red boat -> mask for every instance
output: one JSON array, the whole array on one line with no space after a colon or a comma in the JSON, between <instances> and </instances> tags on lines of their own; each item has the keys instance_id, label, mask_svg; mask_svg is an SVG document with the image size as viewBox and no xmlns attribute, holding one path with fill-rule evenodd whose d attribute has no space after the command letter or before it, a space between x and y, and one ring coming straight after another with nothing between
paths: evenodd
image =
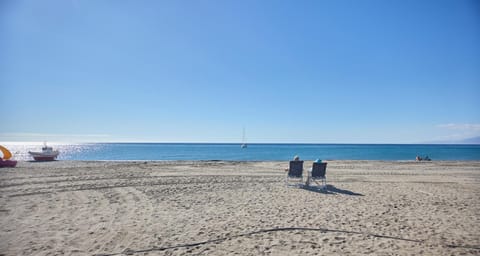
<instances>
[{"instance_id":1,"label":"red boat","mask_svg":"<svg viewBox=\"0 0 480 256\"><path fill-rule=\"evenodd\" d=\"M15 167L17 163L17 161L13 160L9 160L12 156L11 152L7 149L4 147L0 145L0 151L2 152L3 156L4 157L0 157L0 167Z\"/></svg>"}]
</instances>

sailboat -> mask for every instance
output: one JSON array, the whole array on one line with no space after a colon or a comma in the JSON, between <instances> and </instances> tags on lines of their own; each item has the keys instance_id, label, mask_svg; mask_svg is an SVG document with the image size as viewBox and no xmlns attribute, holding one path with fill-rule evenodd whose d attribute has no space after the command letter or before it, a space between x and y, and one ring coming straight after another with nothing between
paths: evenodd
<instances>
[{"instance_id":1,"label":"sailboat","mask_svg":"<svg viewBox=\"0 0 480 256\"><path fill-rule=\"evenodd\" d=\"M10 160L10 159L12 156L11 152L6 148L0 145L0 153L1 151L3 155L4 156L0 157L0 167L15 167L17 163L17 161L15 160Z\"/></svg>"},{"instance_id":2,"label":"sailboat","mask_svg":"<svg viewBox=\"0 0 480 256\"><path fill-rule=\"evenodd\" d=\"M247 145L245 139L245 128L243 128L242 142L241 147L242 148L247 148Z\"/></svg>"}]
</instances>

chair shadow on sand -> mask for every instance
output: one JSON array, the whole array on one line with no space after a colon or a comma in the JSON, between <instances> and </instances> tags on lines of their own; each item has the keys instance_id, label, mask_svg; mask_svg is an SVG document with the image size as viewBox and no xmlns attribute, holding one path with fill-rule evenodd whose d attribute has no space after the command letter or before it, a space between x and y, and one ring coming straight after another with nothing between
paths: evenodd
<instances>
[{"instance_id":1,"label":"chair shadow on sand","mask_svg":"<svg viewBox=\"0 0 480 256\"><path fill-rule=\"evenodd\" d=\"M302 188L309 191L318 193L327 194L342 194L354 196L364 196L363 194L343 189L338 188L332 185L327 185L323 188L319 186L303 186Z\"/></svg>"}]
</instances>

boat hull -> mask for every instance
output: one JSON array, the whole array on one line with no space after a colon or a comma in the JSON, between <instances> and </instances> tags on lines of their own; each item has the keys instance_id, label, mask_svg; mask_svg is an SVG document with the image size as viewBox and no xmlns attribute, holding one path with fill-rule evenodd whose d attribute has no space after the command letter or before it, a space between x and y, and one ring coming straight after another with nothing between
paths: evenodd
<instances>
[{"instance_id":1,"label":"boat hull","mask_svg":"<svg viewBox=\"0 0 480 256\"><path fill-rule=\"evenodd\" d=\"M34 160L37 161L54 161L56 158L56 156L33 156Z\"/></svg>"},{"instance_id":2,"label":"boat hull","mask_svg":"<svg viewBox=\"0 0 480 256\"><path fill-rule=\"evenodd\" d=\"M15 167L17 163L17 161L13 160L0 160L0 168L5 167Z\"/></svg>"}]
</instances>

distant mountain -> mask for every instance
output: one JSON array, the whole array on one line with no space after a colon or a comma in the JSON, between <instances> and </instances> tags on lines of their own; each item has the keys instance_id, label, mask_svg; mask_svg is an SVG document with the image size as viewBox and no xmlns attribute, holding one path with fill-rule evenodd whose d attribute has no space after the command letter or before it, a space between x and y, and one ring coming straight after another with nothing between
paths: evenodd
<instances>
[{"instance_id":1,"label":"distant mountain","mask_svg":"<svg viewBox=\"0 0 480 256\"><path fill-rule=\"evenodd\" d=\"M480 136L477 137L469 138L462 140L457 143L461 144L480 144Z\"/></svg>"}]
</instances>

